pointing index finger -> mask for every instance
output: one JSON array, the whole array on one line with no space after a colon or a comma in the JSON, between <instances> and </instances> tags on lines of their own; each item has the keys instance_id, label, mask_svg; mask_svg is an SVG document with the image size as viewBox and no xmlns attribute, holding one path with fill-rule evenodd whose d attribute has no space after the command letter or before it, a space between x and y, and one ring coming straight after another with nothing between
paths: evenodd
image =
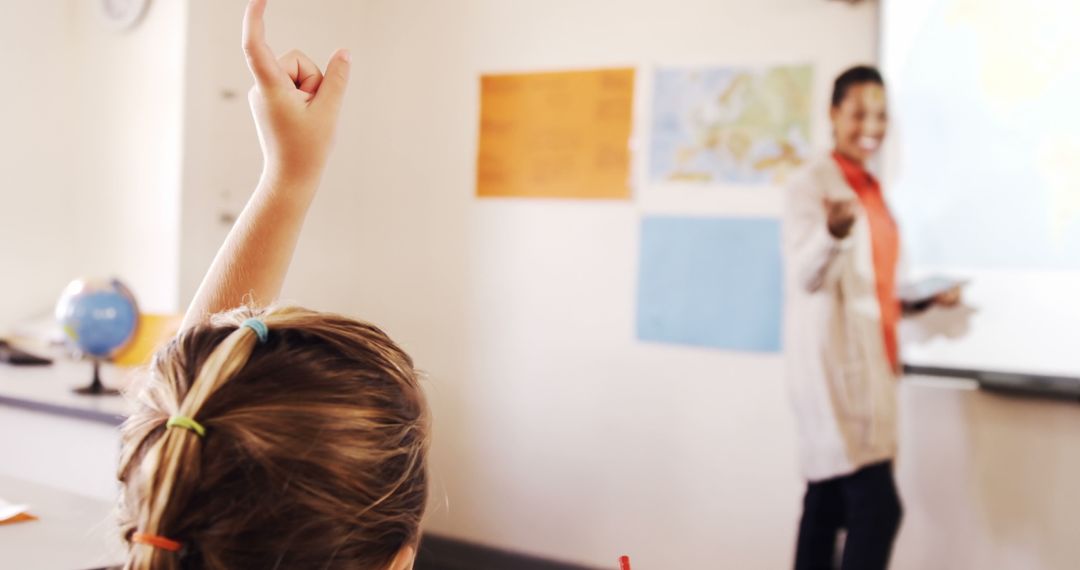
<instances>
[{"instance_id":1,"label":"pointing index finger","mask_svg":"<svg viewBox=\"0 0 1080 570\"><path fill-rule=\"evenodd\" d=\"M249 68L257 83L262 88L275 88L283 86L287 81L274 56L272 51L265 40L265 27L263 17L266 5L266 0L250 0L246 8L243 24L242 45Z\"/></svg>"}]
</instances>

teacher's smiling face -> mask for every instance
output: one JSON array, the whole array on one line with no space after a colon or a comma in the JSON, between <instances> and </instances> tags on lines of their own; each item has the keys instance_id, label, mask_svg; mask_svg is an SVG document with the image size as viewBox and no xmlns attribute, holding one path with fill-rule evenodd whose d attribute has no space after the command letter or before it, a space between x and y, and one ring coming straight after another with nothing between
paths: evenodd
<instances>
[{"instance_id":1,"label":"teacher's smiling face","mask_svg":"<svg viewBox=\"0 0 1080 570\"><path fill-rule=\"evenodd\" d=\"M835 137L836 151L845 156L860 163L864 162L870 158L880 149L886 133L888 121L886 94L883 86L873 82L865 82L849 86L840 101L832 106L830 114Z\"/></svg>"}]
</instances>

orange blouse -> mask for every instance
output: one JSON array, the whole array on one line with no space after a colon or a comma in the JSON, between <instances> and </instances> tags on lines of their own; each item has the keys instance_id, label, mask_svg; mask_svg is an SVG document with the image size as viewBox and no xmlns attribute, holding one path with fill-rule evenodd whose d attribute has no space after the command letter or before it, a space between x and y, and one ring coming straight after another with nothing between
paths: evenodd
<instances>
[{"instance_id":1,"label":"orange blouse","mask_svg":"<svg viewBox=\"0 0 1080 570\"><path fill-rule=\"evenodd\" d=\"M897 328L901 315L901 306L896 294L896 273L899 256L899 232L882 194L878 181L859 164L835 152L834 156L847 182L857 195L869 223L872 246L872 254L876 279L876 289L881 311L881 320L886 353L894 369L899 369L899 356Z\"/></svg>"}]
</instances>

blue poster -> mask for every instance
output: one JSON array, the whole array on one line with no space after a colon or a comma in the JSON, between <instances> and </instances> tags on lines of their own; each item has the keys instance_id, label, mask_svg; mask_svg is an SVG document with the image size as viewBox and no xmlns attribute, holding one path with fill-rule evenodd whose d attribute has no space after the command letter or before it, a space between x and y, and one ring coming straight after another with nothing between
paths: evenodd
<instances>
[{"instance_id":1,"label":"blue poster","mask_svg":"<svg viewBox=\"0 0 1080 570\"><path fill-rule=\"evenodd\" d=\"M719 348L736 351L777 352L781 349L782 292L782 270L780 252L780 222L775 219L751 218L703 218L654 216L642 221L638 287L637 334L638 340Z\"/></svg>"}]
</instances>

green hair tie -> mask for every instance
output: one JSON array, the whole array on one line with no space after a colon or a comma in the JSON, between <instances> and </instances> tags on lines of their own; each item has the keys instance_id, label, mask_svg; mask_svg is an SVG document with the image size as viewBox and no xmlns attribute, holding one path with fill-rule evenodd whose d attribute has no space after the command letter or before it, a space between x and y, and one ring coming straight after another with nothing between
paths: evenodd
<instances>
[{"instance_id":1,"label":"green hair tie","mask_svg":"<svg viewBox=\"0 0 1080 570\"><path fill-rule=\"evenodd\" d=\"M178 427L192 431L201 437L205 436L206 429L198 422L192 418L186 416L177 415L170 417L166 424L166 428Z\"/></svg>"}]
</instances>

